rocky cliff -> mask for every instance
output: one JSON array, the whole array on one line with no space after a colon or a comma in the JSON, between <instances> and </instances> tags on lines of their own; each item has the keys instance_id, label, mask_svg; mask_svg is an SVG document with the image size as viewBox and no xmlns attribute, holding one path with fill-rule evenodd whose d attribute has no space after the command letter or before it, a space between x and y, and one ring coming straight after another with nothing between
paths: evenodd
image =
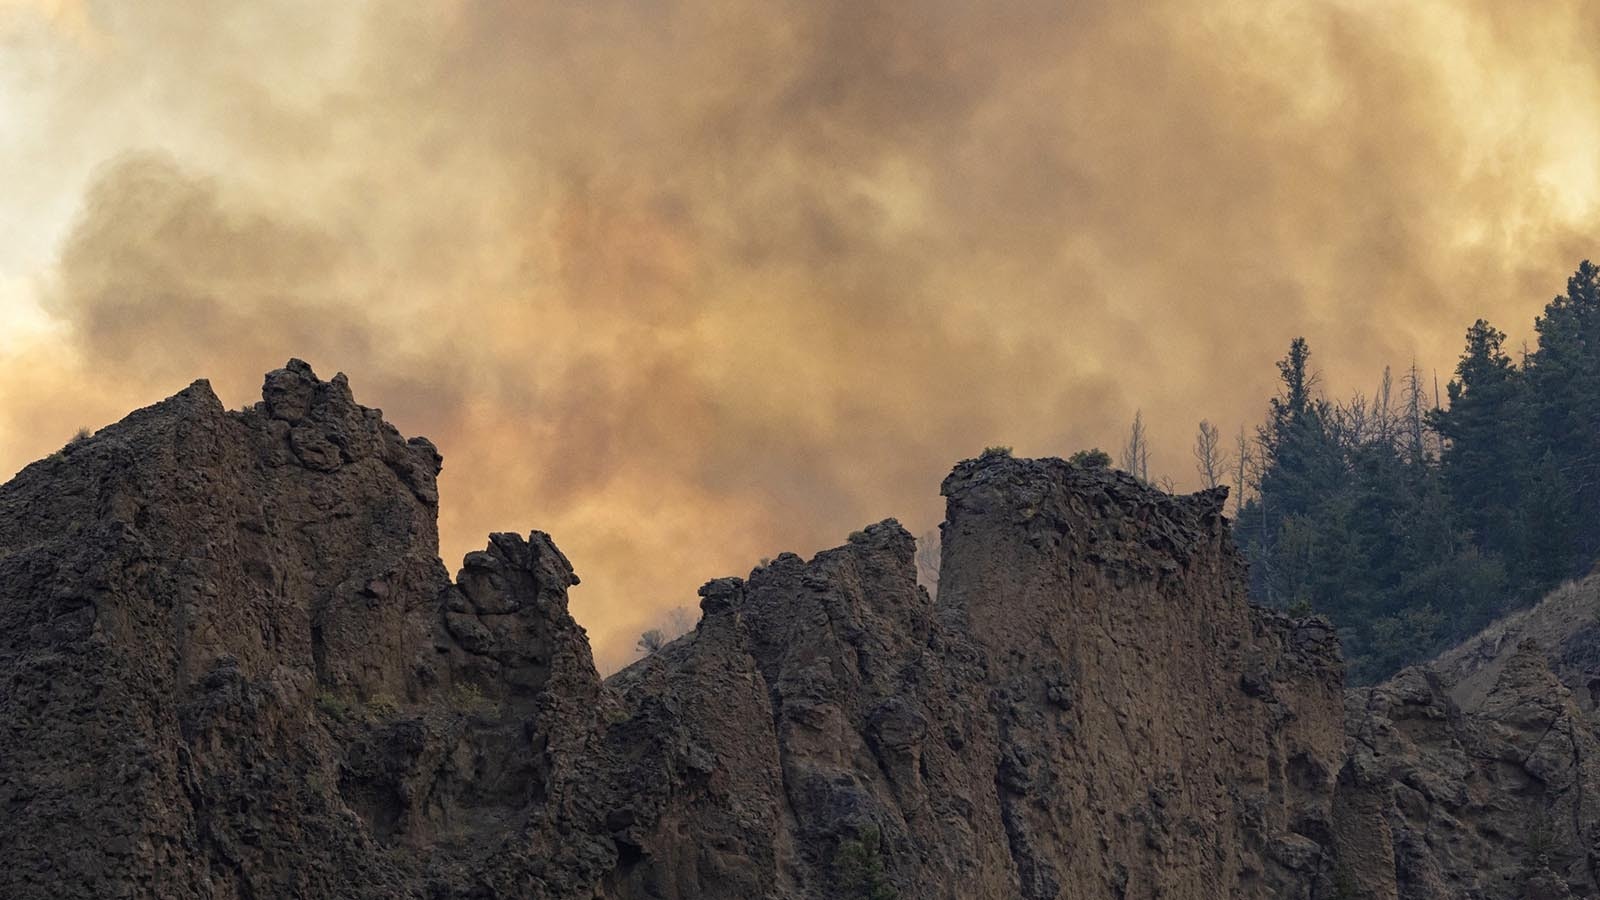
<instances>
[{"instance_id":1,"label":"rocky cliff","mask_svg":"<svg viewBox=\"0 0 1600 900\"><path fill-rule=\"evenodd\" d=\"M1589 861L1593 733L1583 710L1532 649L1506 666L1479 710L1463 711L1434 672L1344 697L1337 641L1327 623L1249 607L1218 491L1174 498L1109 470L992 454L960 464L945 481L938 601L917 584L916 541L890 519L809 560L785 553L747 576L706 583L696 630L603 682L566 601L578 576L548 536L496 534L449 579L436 554L437 450L355 403L342 375L325 382L294 360L267 376L260 404L230 413L203 382L28 467L0 492L0 895L9 898L926 898L1507 897L1593 889Z\"/></svg>"}]
</instances>

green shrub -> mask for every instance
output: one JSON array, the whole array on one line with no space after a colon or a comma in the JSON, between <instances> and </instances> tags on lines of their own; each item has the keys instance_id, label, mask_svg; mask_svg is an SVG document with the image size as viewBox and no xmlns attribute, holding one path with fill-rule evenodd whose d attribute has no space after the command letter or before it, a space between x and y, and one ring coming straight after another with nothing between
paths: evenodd
<instances>
[{"instance_id":1,"label":"green shrub","mask_svg":"<svg viewBox=\"0 0 1600 900\"><path fill-rule=\"evenodd\" d=\"M324 713L338 719L346 719L350 713L350 705L348 701L328 691L322 691L315 696L315 703L318 709Z\"/></svg>"},{"instance_id":2,"label":"green shrub","mask_svg":"<svg viewBox=\"0 0 1600 900\"><path fill-rule=\"evenodd\" d=\"M887 874L882 855L882 839L880 830L875 825L866 825L859 830L855 838L840 842L835 855L835 865L840 885L847 892L846 897L856 900L898 900L898 894Z\"/></svg>"},{"instance_id":3,"label":"green shrub","mask_svg":"<svg viewBox=\"0 0 1600 900\"><path fill-rule=\"evenodd\" d=\"M1080 468L1109 468L1112 464L1112 459L1108 453L1097 447L1091 449L1079 450L1070 456L1068 462Z\"/></svg>"},{"instance_id":4,"label":"green shrub","mask_svg":"<svg viewBox=\"0 0 1600 900\"><path fill-rule=\"evenodd\" d=\"M982 458L996 456L1009 458L1013 455L1011 446L996 445L985 447L981 455Z\"/></svg>"},{"instance_id":5,"label":"green shrub","mask_svg":"<svg viewBox=\"0 0 1600 900\"><path fill-rule=\"evenodd\" d=\"M369 699L366 705L366 710L378 719L389 719L395 717L399 711L398 705L394 699L388 695L380 693Z\"/></svg>"}]
</instances>

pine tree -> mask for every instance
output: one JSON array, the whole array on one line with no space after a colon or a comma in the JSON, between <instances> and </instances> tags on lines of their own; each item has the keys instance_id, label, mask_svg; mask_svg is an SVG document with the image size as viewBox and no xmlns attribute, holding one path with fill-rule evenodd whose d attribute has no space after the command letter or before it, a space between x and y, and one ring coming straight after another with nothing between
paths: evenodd
<instances>
[{"instance_id":1,"label":"pine tree","mask_svg":"<svg viewBox=\"0 0 1600 900\"><path fill-rule=\"evenodd\" d=\"M1282 386L1259 433L1262 467L1259 492L1241 517L1237 531L1251 563L1251 591L1258 600L1281 606L1306 607L1329 616L1340 628L1353 682L1384 678L1400 666L1419 661L1483 625L1502 605L1506 575L1498 557L1481 554L1461 529L1441 472L1434 402L1416 365L1405 374L1399 409L1393 404L1388 371L1371 399L1359 393L1340 405L1315 396L1307 346L1297 339L1279 367Z\"/></svg>"},{"instance_id":2,"label":"pine tree","mask_svg":"<svg viewBox=\"0 0 1600 900\"><path fill-rule=\"evenodd\" d=\"M1326 425L1331 405L1314 395L1316 377L1309 368L1310 350L1305 338L1294 338L1287 355L1278 363L1281 383L1280 394L1269 401L1268 422L1258 430L1258 479L1256 496L1239 517L1238 537L1251 563L1252 592L1265 602L1285 606L1307 601L1315 607L1315 570L1330 548L1342 546L1330 533L1318 530L1329 523L1322 506L1337 493L1345 468Z\"/></svg>"},{"instance_id":3,"label":"pine tree","mask_svg":"<svg viewBox=\"0 0 1600 900\"><path fill-rule=\"evenodd\" d=\"M1256 601L1323 612L1338 625L1354 684L1376 680L1472 634L1512 604L1529 602L1600 557L1600 269L1586 260L1536 321L1539 343L1517 363L1504 350L1505 334L1481 319L1472 325L1443 403L1436 375L1427 379L1416 363L1402 374L1396 399L1388 370L1371 398L1358 393L1342 404L1330 402L1318 392L1308 345L1297 337L1278 366L1281 384L1250 449L1241 433L1236 481L1253 489L1238 509L1234 532L1250 563L1250 592ZM1205 457L1207 432L1203 429L1196 460Z\"/></svg>"},{"instance_id":4,"label":"pine tree","mask_svg":"<svg viewBox=\"0 0 1600 900\"><path fill-rule=\"evenodd\" d=\"M1573 560L1568 543L1560 539L1565 535L1572 535L1576 530L1572 509L1572 491L1553 451L1547 451L1527 474L1520 503L1515 511L1520 528L1528 537L1517 569L1526 592L1525 599L1531 600L1573 572Z\"/></svg>"},{"instance_id":5,"label":"pine tree","mask_svg":"<svg viewBox=\"0 0 1600 900\"><path fill-rule=\"evenodd\" d=\"M1304 338L1295 338L1286 357L1278 363L1282 387L1280 395L1269 400L1269 421L1260 434L1262 462L1260 501L1267 510L1268 529L1290 516L1307 514L1342 481L1343 467L1326 427L1330 407L1326 401L1312 396L1317 377L1309 370L1310 350Z\"/></svg>"},{"instance_id":6,"label":"pine tree","mask_svg":"<svg viewBox=\"0 0 1600 900\"><path fill-rule=\"evenodd\" d=\"M1527 461L1523 451L1525 410L1521 376L1502 348L1505 335L1480 318L1466 333L1466 347L1457 366L1456 377L1448 385L1449 409L1434 411L1430 420L1446 443L1441 455L1442 478L1461 523L1482 552L1514 558L1522 555L1524 536L1516 521L1517 499Z\"/></svg>"},{"instance_id":7,"label":"pine tree","mask_svg":"<svg viewBox=\"0 0 1600 900\"><path fill-rule=\"evenodd\" d=\"M1566 561L1560 568L1568 571L1600 552L1600 269L1586 259L1568 281L1566 294L1551 301L1534 324L1539 337L1537 350L1527 356L1524 374L1528 384L1529 440L1532 456L1543 467L1545 453L1571 495L1558 513L1567 524L1565 533L1529 534L1529 538L1558 543Z\"/></svg>"}]
</instances>

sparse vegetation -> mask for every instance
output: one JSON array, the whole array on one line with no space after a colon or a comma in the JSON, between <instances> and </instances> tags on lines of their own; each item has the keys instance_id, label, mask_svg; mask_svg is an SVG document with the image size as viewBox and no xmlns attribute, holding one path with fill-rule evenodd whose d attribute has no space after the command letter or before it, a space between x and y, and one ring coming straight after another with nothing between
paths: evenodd
<instances>
[{"instance_id":1,"label":"sparse vegetation","mask_svg":"<svg viewBox=\"0 0 1600 900\"><path fill-rule=\"evenodd\" d=\"M399 707L395 699L386 694L380 693L370 698L365 705L366 710L374 717L378 719L392 719L399 713Z\"/></svg>"},{"instance_id":2,"label":"sparse vegetation","mask_svg":"<svg viewBox=\"0 0 1600 900\"><path fill-rule=\"evenodd\" d=\"M636 648L643 655L650 655L658 651L667 644L694 629L697 618L688 607L679 606L666 611L659 626L644 631L636 643ZM771 563L770 559L763 558L760 564L763 568Z\"/></svg>"},{"instance_id":3,"label":"sparse vegetation","mask_svg":"<svg viewBox=\"0 0 1600 900\"><path fill-rule=\"evenodd\" d=\"M1528 829L1526 842L1527 864L1543 863L1557 846L1553 828L1547 815L1540 814Z\"/></svg>"},{"instance_id":4,"label":"sparse vegetation","mask_svg":"<svg viewBox=\"0 0 1600 900\"><path fill-rule=\"evenodd\" d=\"M981 458L996 457L1004 457L1009 458L1013 456L1012 447L1002 445L986 446L981 454Z\"/></svg>"},{"instance_id":5,"label":"sparse vegetation","mask_svg":"<svg viewBox=\"0 0 1600 900\"><path fill-rule=\"evenodd\" d=\"M314 702L318 709L328 715L341 720L349 718L351 711L351 704L345 699L329 691L322 691L317 694Z\"/></svg>"},{"instance_id":6,"label":"sparse vegetation","mask_svg":"<svg viewBox=\"0 0 1600 900\"><path fill-rule=\"evenodd\" d=\"M63 452L73 449L86 442L91 438L92 434L88 428L83 427L77 430L72 437L62 448Z\"/></svg>"},{"instance_id":7,"label":"sparse vegetation","mask_svg":"<svg viewBox=\"0 0 1600 900\"><path fill-rule=\"evenodd\" d=\"M898 900L898 893L886 871L882 853L882 834L876 825L866 825L859 830L855 838L840 842L835 855L835 864L840 885L846 892L845 897L863 900Z\"/></svg>"},{"instance_id":8,"label":"sparse vegetation","mask_svg":"<svg viewBox=\"0 0 1600 900\"><path fill-rule=\"evenodd\" d=\"M317 708L325 714L340 720L352 720L363 719L384 720L394 718L399 712L399 704L387 694L379 693L364 701L344 697L330 690L322 690L315 696L314 701Z\"/></svg>"},{"instance_id":9,"label":"sparse vegetation","mask_svg":"<svg viewBox=\"0 0 1600 900\"><path fill-rule=\"evenodd\" d=\"M667 643L667 639L661 630L657 628L651 628L642 633L636 645L637 649L641 651L646 655L652 654L658 651Z\"/></svg>"},{"instance_id":10,"label":"sparse vegetation","mask_svg":"<svg viewBox=\"0 0 1600 900\"><path fill-rule=\"evenodd\" d=\"M492 715L496 710L494 702L485 696L477 685L467 682L457 682L451 687L450 698L450 705L459 712L468 715L484 717Z\"/></svg>"},{"instance_id":11,"label":"sparse vegetation","mask_svg":"<svg viewBox=\"0 0 1600 900\"><path fill-rule=\"evenodd\" d=\"M1089 449L1080 450L1072 454L1068 459L1069 463L1082 468L1109 468L1112 464L1112 456L1098 447Z\"/></svg>"},{"instance_id":12,"label":"sparse vegetation","mask_svg":"<svg viewBox=\"0 0 1600 900\"><path fill-rule=\"evenodd\" d=\"M1360 896L1358 883L1348 869L1342 864L1336 868L1333 878L1333 889L1332 900L1356 900Z\"/></svg>"}]
</instances>

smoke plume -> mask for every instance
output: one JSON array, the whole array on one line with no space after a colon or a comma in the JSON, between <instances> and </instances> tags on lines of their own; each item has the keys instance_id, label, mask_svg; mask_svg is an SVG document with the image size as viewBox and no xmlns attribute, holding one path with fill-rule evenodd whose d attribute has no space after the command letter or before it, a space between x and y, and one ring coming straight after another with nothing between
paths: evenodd
<instances>
[{"instance_id":1,"label":"smoke plume","mask_svg":"<svg viewBox=\"0 0 1600 900\"><path fill-rule=\"evenodd\" d=\"M360 399L443 449L443 556L452 562L494 530L549 529L585 578L573 602L607 668L630 659L637 635L709 579L787 549L808 553L889 514L920 533L939 519L938 482L953 461L999 443L1031 456L1117 445L1137 408L1153 440L1152 472L1194 485L1190 448L1202 416L1232 431L1258 417L1290 337L1307 335L1331 389L1371 388L1386 363L1449 370L1469 322L1485 315L1517 337L1594 243L1600 200L1600 16L1591 4L1290 2L683 2L352 4L0 2L0 121L0 169L19 190L0 209L0 300L33 326L0 345L10 373L0 388L0 468L12 471L71 436L208 375L228 404L250 402L263 372L301 355L325 377L345 370Z\"/></svg>"}]
</instances>

